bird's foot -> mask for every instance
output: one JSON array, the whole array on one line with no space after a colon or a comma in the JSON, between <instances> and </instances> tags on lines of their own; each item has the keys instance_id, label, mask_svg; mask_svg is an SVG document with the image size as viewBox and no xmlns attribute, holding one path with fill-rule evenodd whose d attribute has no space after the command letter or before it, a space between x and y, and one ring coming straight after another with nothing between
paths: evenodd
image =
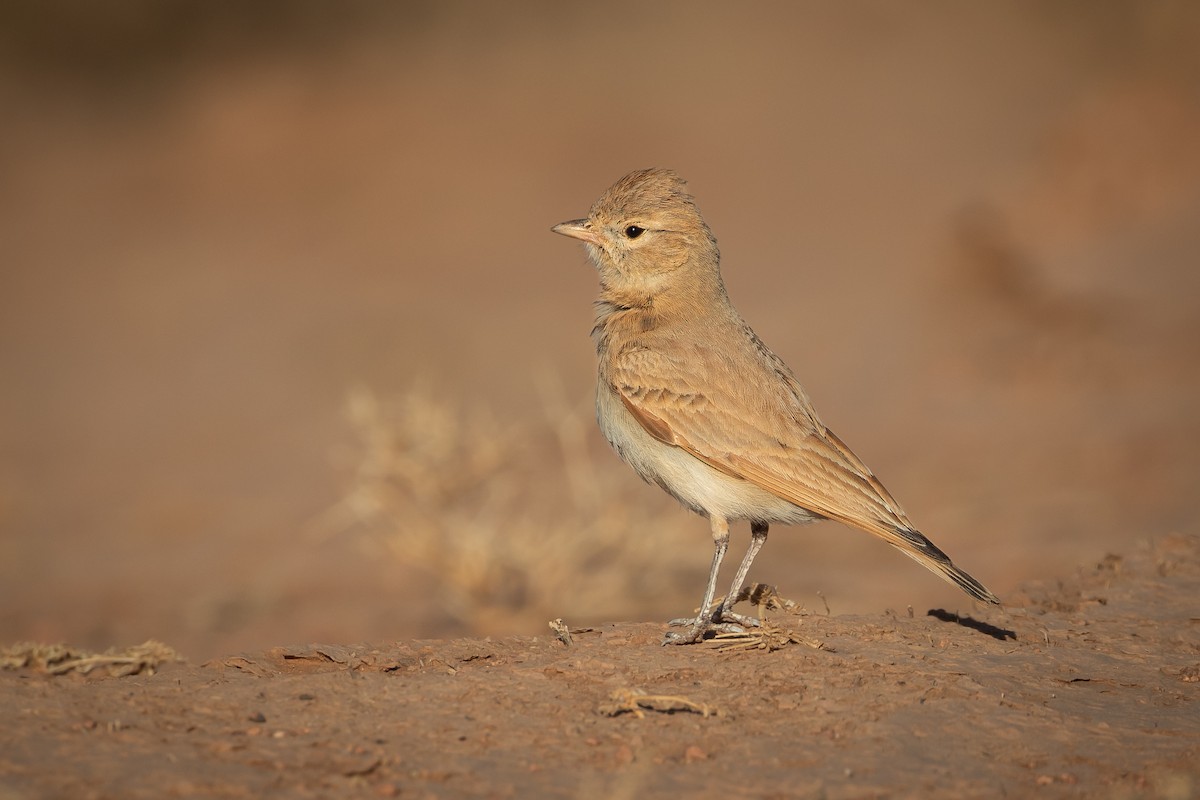
<instances>
[{"instance_id":1,"label":"bird's foot","mask_svg":"<svg viewBox=\"0 0 1200 800\"><path fill-rule=\"evenodd\" d=\"M728 609L720 609L714 616L714 620L719 623L729 625L738 626L742 628L750 628L761 627L761 621L756 617L745 615L735 613Z\"/></svg>"},{"instance_id":2,"label":"bird's foot","mask_svg":"<svg viewBox=\"0 0 1200 800\"><path fill-rule=\"evenodd\" d=\"M677 645L697 643L712 635L723 633L744 633L745 629L741 624L727 621L715 621L706 615L694 619L688 618L672 619L668 624L674 627L684 627L683 631L666 631L662 641L662 645ZM754 620L754 625L759 624Z\"/></svg>"}]
</instances>

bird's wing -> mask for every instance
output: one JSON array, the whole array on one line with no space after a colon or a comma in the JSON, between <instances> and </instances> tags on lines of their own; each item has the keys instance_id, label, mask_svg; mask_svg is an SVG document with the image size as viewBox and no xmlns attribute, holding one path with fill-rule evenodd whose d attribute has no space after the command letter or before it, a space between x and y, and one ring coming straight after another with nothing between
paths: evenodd
<instances>
[{"instance_id":1,"label":"bird's wing","mask_svg":"<svg viewBox=\"0 0 1200 800\"><path fill-rule=\"evenodd\" d=\"M790 375L772 372L764 376L738 376L747 383L717 382L699 387L679 365L650 350L632 350L614 359L608 376L613 389L640 425L659 441L679 447L721 472L746 480L809 511L891 538L896 527L911 527L900 506L861 460L818 420L802 390Z\"/></svg>"},{"instance_id":2,"label":"bird's wing","mask_svg":"<svg viewBox=\"0 0 1200 800\"><path fill-rule=\"evenodd\" d=\"M758 375L738 375L726 363L725 371L737 380L697 385L691 376L697 374L650 350L636 349L617 356L607 371L607 379L630 413L653 438L682 449L721 472L750 482L804 509L870 532L977 599L992 603L1001 602L993 593L960 568L913 526L897 502L863 462L835 435L820 422L802 389L781 362L773 361Z\"/></svg>"}]
</instances>

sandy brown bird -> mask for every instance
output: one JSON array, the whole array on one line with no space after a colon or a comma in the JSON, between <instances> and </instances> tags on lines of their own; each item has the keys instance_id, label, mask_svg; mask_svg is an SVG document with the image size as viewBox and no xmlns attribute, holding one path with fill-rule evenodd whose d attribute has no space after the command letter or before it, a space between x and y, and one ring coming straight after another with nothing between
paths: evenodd
<instances>
[{"instance_id":1,"label":"sandy brown bird","mask_svg":"<svg viewBox=\"0 0 1200 800\"><path fill-rule=\"evenodd\" d=\"M709 518L715 550L700 612L695 618L671 622L684 630L668 632L663 643L695 643L711 633L759 623L732 611L751 564L766 540L770 523L798 524L830 518L872 533L980 601L999 603L996 596L964 571L915 528L894 498L860 459L820 421L806 393L784 362L766 347L730 303L720 273L717 243L682 180L673 171L654 169L634 172L619 180L594 203L587 218L560 223L552 231L584 241L602 284L593 334L598 351L597 420L607 440L644 480L656 483L690 509ZM730 521L749 520L752 540L723 604L710 612L720 566L728 545Z\"/></svg>"}]
</instances>

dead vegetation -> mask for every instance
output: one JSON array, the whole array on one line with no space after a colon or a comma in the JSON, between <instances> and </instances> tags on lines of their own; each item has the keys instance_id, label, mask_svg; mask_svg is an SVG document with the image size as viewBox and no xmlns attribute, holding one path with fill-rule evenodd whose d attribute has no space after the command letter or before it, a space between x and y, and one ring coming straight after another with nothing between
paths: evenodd
<instances>
[{"instance_id":1,"label":"dead vegetation","mask_svg":"<svg viewBox=\"0 0 1200 800\"><path fill-rule=\"evenodd\" d=\"M667 695L652 695L640 689L621 688L612 692L607 702L600 705L597 710L598 714L611 717L629 713L639 719L645 718L644 710L670 714L682 712L699 714L704 717L721 716L721 711L707 704L695 702L683 696Z\"/></svg>"},{"instance_id":2,"label":"dead vegetation","mask_svg":"<svg viewBox=\"0 0 1200 800\"><path fill-rule=\"evenodd\" d=\"M9 669L29 668L50 675L61 675L73 672L86 675L97 669L103 669L109 677L122 677L139 674L154 674L157 668L165 663L182 660L181 656L172 648L158 641L150 640L142 644L122 649L110 648L103 653L95 653L61 644L49 644L26 642L15 644L0 651L0 668Z\"/></svg>"},{"instance_id":3,"label":"dead vegetation","mask_svg":"<svg viewBox=\"0 0 1200 800\"><path fill-rule=\"evenodd\" d=\"M438 398L427 386L416 386L398 397L382 398L365 388L353 391L346 410L356 440L347 460L351 475L343 500L322 520L325 531L361 534L365 543L399 562L437 576L443 609L472 629L482 631L556 617L580 619L618 618L637 612L672 583L703 571L706 548L685 546L688 516L624 474L616 457L589 442L591 403L567 403L557 388L544 381L542 423L519 425L500 419L484 406L465 408Z\"/></svg>"},{"instance_id":4,"label":"dead vegetation","mask_svg":"<svg viewBox=\"0 0 1200 800\"><path fill-rule=\"evenodd\" d=\"M713 638L719 652L730 653L757 650L771 652L795 644L803 644L814 649L833 650L819 640L802 636L795 631L781 627L765 619L760 626L737 632L719 633Z\"/></svg>"}]
</instances>

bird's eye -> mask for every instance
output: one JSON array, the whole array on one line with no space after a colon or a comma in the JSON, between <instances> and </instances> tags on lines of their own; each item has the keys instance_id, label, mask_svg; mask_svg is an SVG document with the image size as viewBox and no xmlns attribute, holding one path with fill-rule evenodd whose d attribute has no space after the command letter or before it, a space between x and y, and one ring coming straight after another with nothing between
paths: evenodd
<instances>
[{"instance_id":1,"label":"bird's eye","mask_svg":"<svg viewBox=\"0 0 1200 800\"><path fill-rule=\"evenodd\" d=\"M636 225L630 225L624 231L626 236L630 239L636 239L646 231L644 229Z\"/></svg>"}]
</instances>

